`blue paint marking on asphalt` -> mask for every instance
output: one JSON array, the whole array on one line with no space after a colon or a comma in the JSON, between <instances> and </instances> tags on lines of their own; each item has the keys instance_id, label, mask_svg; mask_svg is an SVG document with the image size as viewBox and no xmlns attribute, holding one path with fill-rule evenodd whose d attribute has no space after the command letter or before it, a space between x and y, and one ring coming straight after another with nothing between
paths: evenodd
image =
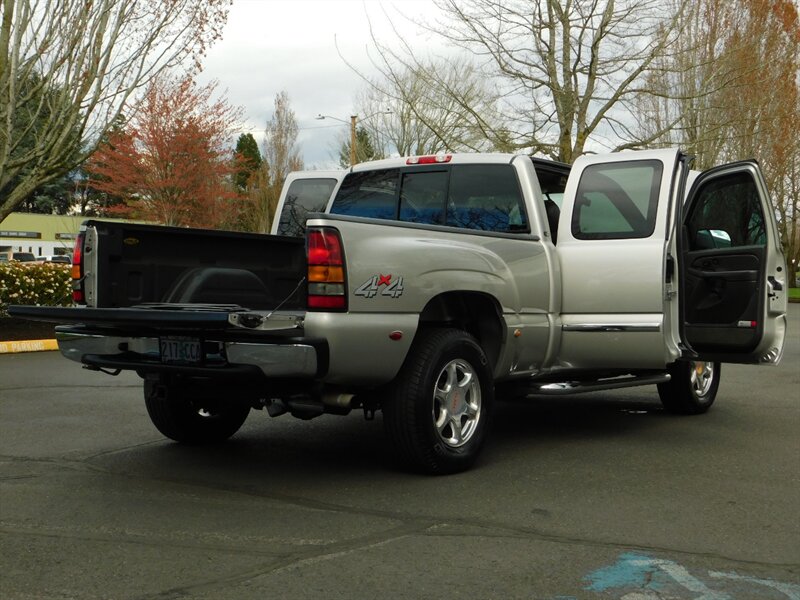
<instances>
[{"instance_id":1,"label":"blue paint marking on asphalt","mask_svg":"<svg viewBox=\"0 0 800 600\"><path fill-rule=\"evenodd\" d=\"M598 592L602 592L610 589L629 588L658 590L663 588L664 584L659 569L652 564L652 557L635 553L624 553L619 556L616 564L599 569L583 578L591 582L585 589Z\"/></svg>"},{"instance_id":2,"label":"blue paint marking on asphalt","mask_svg":"<svg viewBox=\"0 0 800 600\"><path fill-rule=\"evenodd\" d=\"M620 554L615 564L596 570L583 578L588 584L584 589L598 593L612 591L616 593L635 592L632 596L639 600L656 600L666 593L671 597L699 600L736 600L745 598L752 600L759 598L767 599L800 600L800 585L734 572L707 571L693 572L675 561L632 552Z\"/></svg>"}]
</instances>

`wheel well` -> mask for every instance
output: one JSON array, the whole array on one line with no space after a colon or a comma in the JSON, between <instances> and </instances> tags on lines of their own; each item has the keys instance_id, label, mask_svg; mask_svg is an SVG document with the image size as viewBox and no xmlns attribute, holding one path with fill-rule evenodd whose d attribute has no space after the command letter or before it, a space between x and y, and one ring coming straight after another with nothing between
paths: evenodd
<instances>
[{"instance_id":1,"label":"wheel well","mask_svg":"<svg viewBox=\"0 0 800 600\"><path fill-rule=\"evenodd\" d=\"M470 333L478 340L493 368L499 359L501 347L504 337L504 331L500 308L496 300L489 295L477 292L447 292L431 299L420 315L420 325L439 325L459 328Z\"/></svg>"}]
</instances>

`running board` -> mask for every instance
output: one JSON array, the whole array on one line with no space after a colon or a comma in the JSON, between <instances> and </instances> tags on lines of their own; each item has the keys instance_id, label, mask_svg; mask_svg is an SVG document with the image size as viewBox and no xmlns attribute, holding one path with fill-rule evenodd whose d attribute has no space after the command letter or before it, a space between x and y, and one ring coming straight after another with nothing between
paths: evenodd
<instances>
[{"instance_id":1,"label":"running board","mask_svg":"<svg viewBox=\"0 0 800 600\"><path fill-rule=\"evenodd\" d=\"M528 390L529 394L546 395L564 395L623 388L664 383L669 382L671 378L667 372L659 375L639 376L632 376L594 381L582 382L578 381L568 382L531 384Z\"/></svg>"}]
</instances>

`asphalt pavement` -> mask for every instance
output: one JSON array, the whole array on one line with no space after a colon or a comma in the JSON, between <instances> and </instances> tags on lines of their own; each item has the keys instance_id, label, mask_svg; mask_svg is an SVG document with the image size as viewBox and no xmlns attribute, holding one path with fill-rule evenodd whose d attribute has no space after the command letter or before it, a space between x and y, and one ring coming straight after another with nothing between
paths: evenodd
<instances>
[{"instance_id":1,"label":"asphalt pavement","mask_svg":"<svg viewBox=\"0 0 800 600\"><path fill-rule=\"evenodd\" d=\"M490 441L474 471L447 477L422 476L395 470L385 448L380 417L369 423L356 413L347 417L325 416L306 422L253 412L242 430L227 443L212 447L184 447L163 439L147 418L138 377L128 374L113 377L84 370L54 352L0 355L0 598L112 598L153 599L190 598L378 598L675 599L800 599L800 304L790 305L791 335L782 364L776 368L726 365L717 402L707 415L680 418L663 413L654 387L499 405Z\"/></svg>"}]
</instances>

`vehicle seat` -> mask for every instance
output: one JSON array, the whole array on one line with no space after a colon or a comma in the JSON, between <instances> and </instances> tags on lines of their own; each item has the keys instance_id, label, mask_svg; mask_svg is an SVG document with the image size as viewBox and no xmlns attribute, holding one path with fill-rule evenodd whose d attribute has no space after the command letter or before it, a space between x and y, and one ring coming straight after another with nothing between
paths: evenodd
<instances>
[{"instance_id":1,"label":"vehicle seat","mask_svg":"<svg viewBox=\"0 0 800 600\"><path fill-rule=\"evenodd\" d=\"M551 234L553 244L557 243L558 226L560 215L560 209L556 203L552 199L546 198L544 203L545 203L546 214Z\"/></svg>"}]
</instances>

